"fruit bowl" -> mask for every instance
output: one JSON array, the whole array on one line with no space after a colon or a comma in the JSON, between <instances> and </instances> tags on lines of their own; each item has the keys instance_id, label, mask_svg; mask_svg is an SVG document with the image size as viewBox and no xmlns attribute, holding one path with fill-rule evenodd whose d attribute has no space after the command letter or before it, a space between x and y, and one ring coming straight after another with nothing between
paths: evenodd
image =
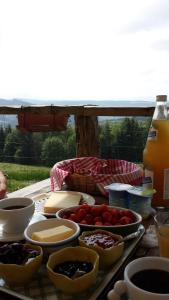
<instances>
[{"instance_id":1,"label":"fruit bowl","mask_svg":"<svg viewBox=\"0 0 169 300\"><path fill-rule=\"evenodd\" d=\"M104 204L98 205L92 205L85 204L81 205L68 208L59 210L56 214L57 219L68 219L78 223L83 231L89 230L100 229L111 231L113 233L118 234L124 236L137 231L139 227L142 220L141 215L132 210L120 207L109 206Z\"/></svg>"}]
</instances>

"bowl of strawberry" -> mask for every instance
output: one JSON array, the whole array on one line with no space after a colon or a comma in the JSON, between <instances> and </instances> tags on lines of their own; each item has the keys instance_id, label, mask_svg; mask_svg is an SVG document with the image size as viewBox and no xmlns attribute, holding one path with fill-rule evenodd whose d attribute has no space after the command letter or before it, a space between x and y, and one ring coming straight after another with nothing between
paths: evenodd
<instances>
[{"instance_id":1,"label":"bowl of strawberry","mask_svg":"<svg viewBox=\"0 0 169 300\"><path fill-rule=\"evenodd\" d=\"M82 230L87 230L102 229L110 231L114 233L119 234L123 236L131 233L137 231L142 219L141 215L132 210L120 207L109 206L105 204L97 205L82 204L82 205L72 207L60 210L56 213L56 217L60 219L60 218L67 219L71 220L79 224Z\"/></svg>"}]
</instances>

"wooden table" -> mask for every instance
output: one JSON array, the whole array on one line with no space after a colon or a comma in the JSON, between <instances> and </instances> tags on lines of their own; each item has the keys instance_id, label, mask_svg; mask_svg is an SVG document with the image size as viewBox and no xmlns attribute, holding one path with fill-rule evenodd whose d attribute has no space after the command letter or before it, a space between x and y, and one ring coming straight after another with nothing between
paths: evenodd
<instances>
[{"instance_id":1,"label":"wooden table","mask_svg":"<svg viewBox=\"0 0 169 300\"><path fill-rule=\"evenodd\" d=\"M142 246L140 242L125 262L122 267L115 276L101 293L99 297L97 297L97 300L102 300L107 299L106 296L109 290L113 288L115 282L118 280L123 278L123 273L125 265L130 261L136 258L146 256L157 256L159 255L158 251L158 247L151 248L147 248ZM21 196L19 197L28 196L32 196L32 197L42 193L45 193L50 191L50 179L47 179L42 181L21 189L12 193L8 194L8 197L14 197ZM106 197L96 196L95 195L96 204L107 203L108 203L108 199ZM146 230L148 228L150 224L153 224L153 219L154 218L150 217L142 222Z\"/></svg>"}]
</instances>

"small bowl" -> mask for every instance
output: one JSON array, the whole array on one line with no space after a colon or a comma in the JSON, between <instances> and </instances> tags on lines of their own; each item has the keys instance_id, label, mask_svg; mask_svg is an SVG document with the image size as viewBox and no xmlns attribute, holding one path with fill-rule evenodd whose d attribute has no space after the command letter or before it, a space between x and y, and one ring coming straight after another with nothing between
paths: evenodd
<instances>
[{"instance_id":1,"label":"small bowl","mask_svg":"<svg viewBox=\"0 0 169 300\"><path fill-rule=\"evenodd\" d=\"M86 290L93 284L96 279L98 273L99 263L99 256L96 251L83 247L79 246L75 246L77 247L68 247L60 250L51 254L49 257L47 264L47 269L48 275L50 279L56 287L57 288L69 294L76 294L82 292ZM93 269L89 272L79 277L74 279L70 278L67 276L55 272L52 270L56 267L54 266L67 261L80 261L91 262L93 266Z\"/></svg>"},{"instance_id":2,"label":"small bowl","mask_svg":"<svg viewBox=\"0 0 169 300\"><path fill-rule=\"evenodd\" d=\"M10 264L0 263L0 277L10 286L22 286L28 284L31 280L32 278L39 268L42 262L43 255L43 251L41 247L36 245L26 244L25 245L26 248L35 250L39 251L39 255L36 256L26 263L22 265L16 264Z\"/></svg>"},{"instance_id":3,"label":"small bowl","mask_svg":"<svg viewBox=\"0 0 169 300\"><path fill-rule=\"evenodd\" d=\"M98 229L107 230L115 234L121 235L124 236L134 232L137 231L140 225L142 220L142 216L134 211L132 210L120 207L112 206L107 206L108 208L113 209L117 209L122 211L125 210L131 211L135 218L135 221L132 223L124 225L111 225L107 226L103 225L96 225L90 224L92 225L78 223L82 230L82 231L93 230ZM63 220L64 215L65 215L70 212L72 212L76 214L77 209L81 208L79 207L81 206L75 206L73 207L59 210L56 214L56 217ZM90 205L90 207L95 207L99 208L103 205Z\"/></svg>"},{"instance_id":4,"label":"small bowl","mask_svg":"<svg viewBox=\"0 0 169 300\"><path fill-rule=\"evenodd\" d=\"M124 244L123 242L119 244L115 245L113 245L110 247L104 248L99 245L96 243L95 243L92 245L88 245L86 241L85 242L85 237L89 236L93 236L99 233L99 234L103 235L110 236L113 240L118 241L122 239L122 236L114 234L105 230L102 230L98 229L100 230L88 231L84 231L78 238L80 246L86 247L90 249L95 250L99 255L99 265L100 269L105 269L110 267L120 258L123 253L124 249ZM102 240L100 238L100 242L103 242L103 237Z\"/></svg>"},{"instance_id":5,"label":"small bowl","mask_svg":"<svg viewBox=\"0 0 169 300\"><path fill-rule=\"evenodd\" d=\"M70 243L76 239L80 233L80 228L78 224L70 220L63 219L49 218L51 219L46 219L32 224L27 227L24 232L25 239L30 243L38 245L44 247L49 248L54 247L58 247L63 246L69 243ZM35 232L41 231L52 228L57 227L62 225L64 225L72 229L73 229L74 233L70 236L62 240L57 241L53 242L42 242L32 239L32 234Z\"/></svg>"}]
</instances>

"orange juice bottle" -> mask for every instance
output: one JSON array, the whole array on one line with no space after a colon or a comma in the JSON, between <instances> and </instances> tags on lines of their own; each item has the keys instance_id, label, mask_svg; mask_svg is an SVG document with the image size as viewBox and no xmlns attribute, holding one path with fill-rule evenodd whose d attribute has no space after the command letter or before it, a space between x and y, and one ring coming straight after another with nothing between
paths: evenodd
<instances>
[{"instance_id":1,"label":"orange juice bottle","mask_svg":"<svg viewBox=\"0 0 169 300\"><path fill-rule=\"evenodd\" d=\"M156 190L156 192L153 196L152 202L152 206L169 206L169 121L167 118L167 95L160 95L156 97L156 105L153 116L151 125L149 131L146 144L143 153L143 161L145 177L145 183Z\"/></svg>"}]
</instances>

